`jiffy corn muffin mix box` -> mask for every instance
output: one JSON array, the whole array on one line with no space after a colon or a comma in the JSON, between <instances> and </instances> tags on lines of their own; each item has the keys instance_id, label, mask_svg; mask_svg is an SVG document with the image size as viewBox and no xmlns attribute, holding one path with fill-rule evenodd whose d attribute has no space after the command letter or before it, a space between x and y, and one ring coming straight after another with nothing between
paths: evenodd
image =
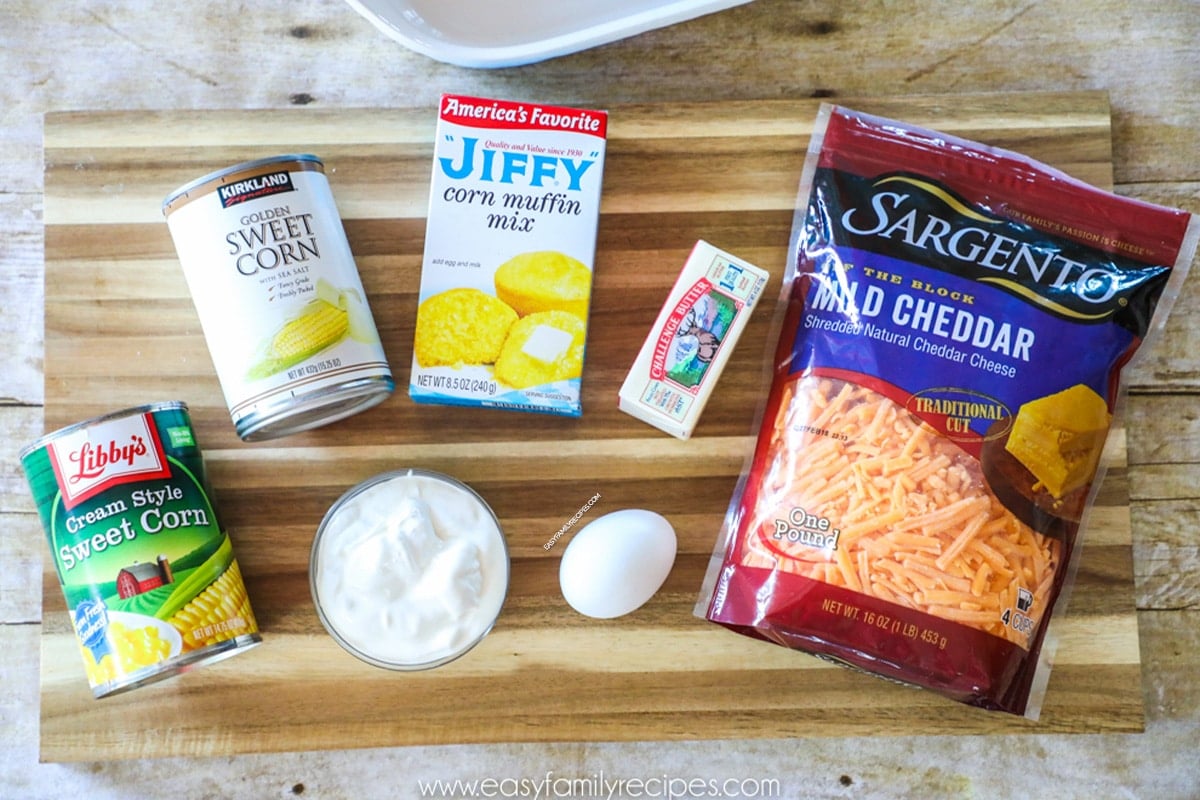
<instances>
[{"instance_id":1,"label":"jiffy corn muffin mix box","mask_svg":"<svg viewBox=\"0 0 1200 800\"><path fill-rule=\"evenodd\" d=\"M415 402L498 407L571 416L581 414L580 395L607 130L606 112L444 94L440 103L409 393Z\"/></svg>"}]
</instances>

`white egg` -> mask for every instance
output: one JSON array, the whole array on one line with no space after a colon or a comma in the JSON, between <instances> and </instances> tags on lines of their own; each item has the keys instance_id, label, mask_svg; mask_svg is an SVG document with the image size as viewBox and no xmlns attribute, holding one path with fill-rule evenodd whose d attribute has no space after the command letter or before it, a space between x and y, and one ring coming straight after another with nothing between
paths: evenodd
<instances>
[{"instance_id":1,"label":"white egg","mask_svg":"<svg viewBox=\"0 0 1200 800\"><path fill-rule=\"evenodd\" d=\"M673 566L677 547L676 535L669 521L657 513L640 509L626 509L607 514L589 523L571 540L561 559L559 575L563 596L575 610L587 616L608 619L630 613L643 605L659 590Z\"/></svg>"}]
</instances>

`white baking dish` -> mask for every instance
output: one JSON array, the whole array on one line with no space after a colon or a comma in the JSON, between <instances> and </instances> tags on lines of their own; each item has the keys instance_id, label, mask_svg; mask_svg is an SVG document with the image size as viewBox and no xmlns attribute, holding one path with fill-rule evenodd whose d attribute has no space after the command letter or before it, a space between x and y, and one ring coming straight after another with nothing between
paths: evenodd
<instances>
[{"instance_id":1,"label":"white baking dish","mask_svg":"<svg viewBox=\"0 0 1200 800\"><path fill-rule=\"evenodd\" d=\"M745 3L751 0L527 0L518 3L501 0L346 0L349 4L388 36L415 51L443 62L469 67L492 68L524 64L570 53Z\"/></svg>"}]
</instances>

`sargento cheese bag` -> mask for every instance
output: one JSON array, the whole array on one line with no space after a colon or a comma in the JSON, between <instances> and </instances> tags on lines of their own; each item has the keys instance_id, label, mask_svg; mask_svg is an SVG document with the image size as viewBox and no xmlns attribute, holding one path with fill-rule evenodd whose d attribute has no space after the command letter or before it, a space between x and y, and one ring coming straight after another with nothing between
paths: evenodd
<instances>
[{"instance_id":1,"label":"sargento cheese bag","mask_svg":"<svg viewBox=\"0 0 1200 800\"><path fill-rule=\"evenodd\" d=\"M731 629L940 693L965 703L1037 718L1051 658L1046 626L1066 587L1080 543L1080 524L1100 482L1100 456L1122 393L1122 372L1148 335L1161 327L1195 252L1200 227L1191 215L1102 192L1020 155L837 107L821 109L804 169L777 326L779 337L754 452L734 494L695 613Z\"/></svg>"}]
</instances>

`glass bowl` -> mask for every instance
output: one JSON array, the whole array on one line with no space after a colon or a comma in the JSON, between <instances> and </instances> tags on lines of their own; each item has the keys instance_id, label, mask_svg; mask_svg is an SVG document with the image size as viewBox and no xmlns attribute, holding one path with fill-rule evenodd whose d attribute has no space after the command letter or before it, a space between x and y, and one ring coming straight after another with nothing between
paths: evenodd
<instances>
[{"instance_id":1,"label":"glass bowl","mask_svg":"<svg viewBox=\"0 0 1200 800\"><path fill-rule=\"evenodd\" d=\"M349 488L328 510L314 536L309 565L310 589L318 617L329 634L348 652L367 663L391 670L425 670L451 662L472 649L490 632L502 608L508 589L510 562L505 536L492 509L471 487L447 475L419 468L384 472Z\"/></svg>"}]
</instances>

